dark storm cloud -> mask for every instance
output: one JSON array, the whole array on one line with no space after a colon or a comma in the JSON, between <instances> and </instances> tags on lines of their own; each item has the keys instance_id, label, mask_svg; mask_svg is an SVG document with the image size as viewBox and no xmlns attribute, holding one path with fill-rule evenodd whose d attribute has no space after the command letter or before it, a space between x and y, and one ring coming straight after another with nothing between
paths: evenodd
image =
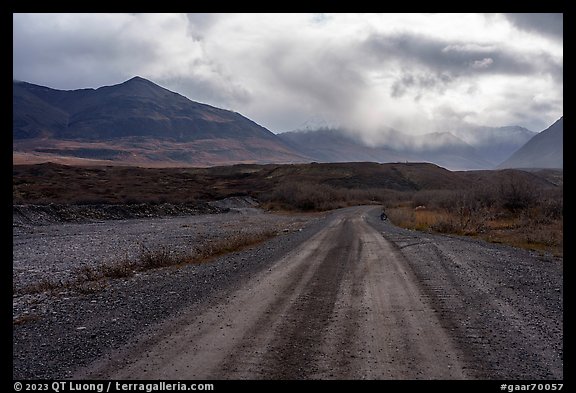
<instances>
[{"instance_id":1,"label":"dark storm cloud","mask_svg":"<svg viewBox=\"0 0 576 393\"><path fill-rule=\"evenodd\" d=\"M85 24L78 23L78 29L71 34L70 26L74 22L51 20L48 15L43 26L33 26L38 20L21 14L14 16L13 39L13 60L14 72L22 79L30 82L44 84L63 89L72 89L80 87L99 87L103 85L123 82L137 74L138 64L145 64L158 56L158 47L136 36L131 37L128 33L130 19L126 18L126 23L110 23L105 28L91 20L86 20Z\"/></svg>"},{"instance_id":2,"label":"dark storm cloud","mask_svg":"<svg viewBox=\"0 0 576 393\"><path fill-rule=\"evenodd\" d=\"M444 93L448 84L452 81L453 78L446 74L420 74L408 73L403 74L400 78L398 78L394 81L391 87L391 97L396 98L402 97L410 89L415 89L420 92L425 91L434 91L434 93Z\"/></svg>"},{"instance_id":3,"label":"dark storm cloud","mask_svg":"<svg viewBox=\"0 0 576 393\"><path fill-rule=\"evenodd\" d=\"M532 54L523 53L505 47L488 44L469 43L432 38L410 33L402 33L388 35L376 34L367 38L363 45L367 55L382 63L383 67L392 62L403 62L403 71L401 76L395 80L391 87L391 97L402 97L408 90L413 89L420 92L433 90L439 93L443 93L449 84L457 82L459 78L465 77L469 78L488 74L495 75L513 75L550 74L554 79L562 81L562 64L558 64L548 55L544 53L539 53L536 62Z\"/></svg>"},{"instance_id":4,"label":"dark storm cloud","mask_svg":"<svg viewBox=\"0 0 576 393\"><path fill-rule=\"evenodd\" d=\"M563 13L508 13L504 15L508 21L521 30L538 33L556 39L563 39Z\"/></svg>"},{"instance_id":5,"label":"dark storm cloud","mask_svg":"<svg viewBox=\"0 0 576 393\"><path fill-rule=\"evenodd\" d=\"M472 44L431 38L419 35L407 33L389 35L373 35L366 40L365 45L367 52L376 58L383 60L385 64L389 59L400 59L410 65L422 67L438 73L447 73L452 76L458 76L482 73L525 74L534 72L537 66L523 55L488 44Z\"/></svg>"}]
</instances>

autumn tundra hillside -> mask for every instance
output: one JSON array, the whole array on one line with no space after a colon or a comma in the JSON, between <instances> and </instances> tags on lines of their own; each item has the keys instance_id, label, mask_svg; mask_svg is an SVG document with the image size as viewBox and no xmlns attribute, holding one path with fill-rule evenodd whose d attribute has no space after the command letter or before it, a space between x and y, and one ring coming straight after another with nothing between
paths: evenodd
<instances>
[{"instance_id":1,"label":"autumn tundra hillside","mask_svg":"<svg viewBox=\"0 0 576 393\"><path fill-rule=\"evenodd\" d=\"M18 165L13 167L13 201L15 205L50 205L102 206L117 205L131 206L141 204L159 208L167 204L178 204L192 206L231 197L245 196L254 198L264 209L286 211L321 211L361 204L378 204L384 207L394 223L408 228L438 232L480 236L492 241L506 241L520 246L538 249L553 249L560 255L562 244L563 198L562 170L527 171L519 170L465 171L453 172L429 163L322 163L279 165L239 165L205 168L149 168L104 166L90 167L70 166L48 163L32 165Z\"/></svg>"}]
</instances>

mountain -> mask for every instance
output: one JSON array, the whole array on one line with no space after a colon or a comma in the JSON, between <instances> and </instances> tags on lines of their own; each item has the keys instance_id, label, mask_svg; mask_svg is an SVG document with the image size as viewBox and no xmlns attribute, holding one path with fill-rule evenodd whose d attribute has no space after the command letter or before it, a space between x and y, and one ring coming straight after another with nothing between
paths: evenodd
<instances>
[{"instance_id":1,"label":"mountain","mask_svg":"<svg viewBox=\"0 0 576 393\"><path fill-rule=\"evenodd\" d=\"M506 160L499 165L498 168L563 168L563 117L562 117L545 130L537 134L515 152Z\"/></svg>"},{"instance_id":2,"label":"mountain","mask_svg":"<svg viewBox=\"0 0 576 393\"><path fill-rule=\"evenodd\" d=\"M538 133L519 126L490 127L484 126L467 126L450 132L470 145L471 145L482 158L492 164L492 168L496 166L509 157L515 151Z\"/></svg>"},{"instance_id":3,"label":"mountain","mask_svg":"<svg viewBox=\"0 0 576 393\"><path fill-rule=\"evenodd\" d=\"M371 147L365 145L340 129L326 128L312 130L304 130L292 131L278 134L285 142L295 149L319 162L359 162L363 161L378 162L390 162L405 161L406 157L392 149L384 147Z\"/></svg>"},{"instance_id":4,"label":"mountain","mask_svg":"<svg viewBox=\"0 0 576 393\"><path fill-rule=\"evenodd\" d=\"M409 156L411 161L422 161L431 162L451 170L460 170L487 169L492 167L491 163L484 158L475 148L451 133L445 132L435 132L422 135L408 137L408 142L402 150Z\"/></svg>"},{"instance_id":5,"label":"mountain","mask_svg":"<svg viewBox=\"0 0 576 393\"><path fill-rule=\"evenodd\" d=\"M484 169L492 167L491 163L486 160L471 146L459 138L449 133L431 133L423 135L411 136L391 129L383 131L378 141L369 144L352 136L354 134L351 130L325 128L316 130L300 130L277 134L295 149L319 162L341 162L370 161L382 163L387 162L431 162L437 165L453 170Z\"/></svg>"},{"instance_id":6,"label":"mountain","mask_svg":"<svg viewBox=\"0 0 576 393\"><path fill-rule=\"evenodd\" d=\"M122 84L91 89L64 91L18 81L13 81L13 143L14 159L65 162L108 162L154 166L198 165L203 166L239 163L284 163L309 161L268 130L238 113L195 102L140 77L135 77Z\"/></svg>"},{"instance_id":7,"label":"mountain","mask_svg":"<svg viewBox=\"0 0 576 393\"><path fill-rule=\"evenodd\" d=\"M381 131L377 140L366 141L354 136L358 133L332 125L320 116L313 121L304 123L301 130L277 135L238 113L196 102L140 77L135 77L123 83L94 89L58 90L25 82L13 81L13 163L51 162L78 164L115 164L149 166L207 166L246 163L349 162L365 161L380 162L430 162L452 170L491 169L534 136L533 132L520 127L506 127L498 128L480 127L414 136L390 129Z\"/></svg>"}]
</instances>

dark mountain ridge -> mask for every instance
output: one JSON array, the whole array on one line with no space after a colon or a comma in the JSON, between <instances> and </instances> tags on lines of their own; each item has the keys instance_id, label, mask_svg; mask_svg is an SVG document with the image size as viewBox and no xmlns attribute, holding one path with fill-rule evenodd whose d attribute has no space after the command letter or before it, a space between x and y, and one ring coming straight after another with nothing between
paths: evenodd
<instances>
[{"instance_id":1,"label":"dark mountain ridge","mask_svg":"<svg viewBox=\"0 0 576 393\"><path fill-rule=\"evenodd\" d=\"M474 147L476 153L492 164L492 168L496 166L506 159L515 151L538 133L519 126L488 127L486 126L470 126L462 129L454 130L453 134L460 138L470 145Z\"/></svg>"},{"instance_id":2,"label":"dark mountain ridge","mask_svg":"<svg viewBox=\"0 0 576 393\"><path fill-rule=\"evenodd\" d=\"M256 136L274 139L274 134L252 121L237 113L192 101L181 95L170 91L140 77L135 77L125 82L112 86L106 86L96 89L84 89L68 91L57 90L26 83L17 83L19 90L24 90L42 101L37 103L51 109L60 116L67 115L67 125L63 126L60 121L57 127L45 127L51 132L49 136L60 139L87 139L94 140L111 139L132 136L147 136L185 141L204 139L211 137L241 137ZM31 133L22 131L28 125L24 119L15 116L21 123L13 126L15 139L20 139ZM15 102L15 115L20 113L19 103ZM40 123L40 119L34 118L36 123Z\"/></svg>"},{"instance_id":3,"label":"dark mountain ridge","mask_svg":"<svg viewBox=\"0 0 576 393\"><path fill-rule=\"evenodd\" d=\"M101 87L97 89L59 90L23 82L13 82L13 135L15 152L39 155L51 154L57 156L123 161L131 157L132 163L160 162L205 165L247 162L263 163L272 162L284 163L310 161L292 149L270 131L238 113L189 100L185 97L157 85L141 77L135 77L121 84ZM100 153L114 150L114 155Z\"/></svg>"}]
</instances>

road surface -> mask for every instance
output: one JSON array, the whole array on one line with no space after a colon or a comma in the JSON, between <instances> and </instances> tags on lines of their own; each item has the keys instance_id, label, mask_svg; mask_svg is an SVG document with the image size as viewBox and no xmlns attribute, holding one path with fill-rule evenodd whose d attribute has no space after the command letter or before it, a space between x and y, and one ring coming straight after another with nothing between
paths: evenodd
<instances>
[{"instance_id":1,"label":"road surface","mask_svg":"<svg viewBox=\"0 0 576 393\"><path fill-rule=\"evenodd\" d=\"M549 318L557 329L551 332L546 326L525 326L526 313L523 307L531 307L530 314L546 313L547 303L540 307L537 298L522 304L513 302L519 295L499 297L491 290L503 283L481 282L491 278L467 263L468 255L452 261L450 269L465 272L471 282L460 280L444 266L441 271L425 262L410 261L410 248L432 244L438 257L442 250L423 235L402 230L386 232L392 225L377 222L378 212L374 207L355 207L333 214L322 229L222 298L203 308L181 313L157 326L155 334L76 373L75 378L141 379L460 379L519 377L562 379L561 347L562 343L561 314L539 316L539 320ZM554 305L561 305L561 288L549 288ZM424 250L421 254L433 261L433 252ZM487 319L494 316L504 324L498 326ZM450 254L444 249L443 258Z\"/></svg>"}]
</instances>

